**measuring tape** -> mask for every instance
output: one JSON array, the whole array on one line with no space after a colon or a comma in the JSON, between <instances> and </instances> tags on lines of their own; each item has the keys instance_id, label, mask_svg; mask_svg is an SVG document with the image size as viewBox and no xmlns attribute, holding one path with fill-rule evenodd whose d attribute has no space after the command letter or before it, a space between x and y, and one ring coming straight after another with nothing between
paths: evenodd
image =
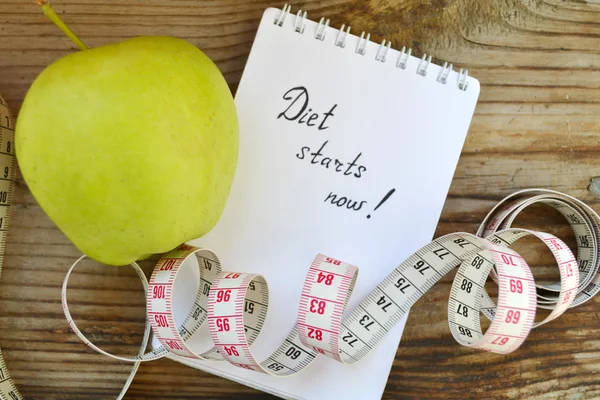
<instances>
[{"instance_id":1,"label":"measuring tape","mask_svg":"<svg viewBox=\"0 0 600 400\"><path fill-rule=\"evenodd\" d=\"M96 346L83 335L70 315L67 298L68 279L84 255L71 266L63 283L61 298L65 316L77 336L94 350L118 360L135 363L119 398L123 397L141 362L154 360L172 354L194 359L230 362L238 367L276 376L290 376L309 366L319 356L325 356L346 364L357 362L369 353L434 284L457 267L448 302L448 323L453 337L462 345L502 354L510 353L520 346L533 328L556 318L569 308L582 304L600 291L600 217L586 204L568 195L548 190L533 189L518 192L502 200L486 217L475 235L467 233L453 233L436 239L409 257L389 274L347 317L343 318L358 275L358 267L326 255L317 255L308 269L299 300L297 322L283 343L265 360L257 360L250 349L266 321L269 297L267 280L260 275L223 271L217 255L207 249L184 245L162 256L148 281L138 264L132 264L144 286L147 296L147 322L139 353L134 356L113 355ZM0 98L0 161L4 176L0 180L0 268L3 262L16 168L14 149L14 124L4 100ZM577 246L577 258L563 241L550 234L511 227L516 217L527 207L538 202L555 209L565 217L574 232ZM548 284L537 284L525 260L508 246L527 235L535 237L546 245L556 261L561 281ZM173 310L173 287L179 271L187 258L196 258L200 274L199 289L193 306L182 321L176 321ZM9 375L0 351L0 397L9 400L22 399ZM199 355L187 344L205 322L215 346ZM489 276L498 286L497 305L484 288ZM152 331L162 346L150 351L145 351ZM552 310L546 318L535 322L537 308ZM483 333L480 321L481 313L492 321L489 328Z\"/></svg>"},{"instance_id":2,"label":"measuring tape","mask_svg":"<svg viewBox=\"0 0 600 400\"><path fill-rule=\"evenodd\" d=\"M10 208L13 198L14 186L14 182L17 166L14 147L14 120L3 97L0 94L0 274L4 263L4 257L6 250L7 235L10 218ZM23 399L11 379L0 349L0 395L3 400L12 400Z\"/></svg>"},{"instance_id":3,"label":"measuring tape","mask_svg":"<svg viewBox=\"0 0 600 400\"><path fill-rule=\"evenodd\" d=\"M238 367L281 377L292 375L307 367L319 356L325 356L346 364L357 362L369 353L434 284L457 267L448 302L448 324L453 337L462 345L500 354L507 354L519 348L533 328L553 320L570 308L584 303L600 290L599 261L600 239L600 218L587 204L567 195L549 190L533 189L518 192L502 200L486 217L475 235L467 233L452 233L436 239L410 256L387 276L347 317L343 318L358 275L358 267L329 256L318 254L308 268L298 305L297 322L285 340L265 359L257 359L250 349L261 330L267 316L269 293L265 277L248 273L223 271L217 255L209 250L184 244L161 257L148 282L137 264L132 264L146 288L147 300L147 326L140 354L130 357L112 355L98 348L80 332L70 315L66 296L68 280L79 259L70 269L63 284L62 301L66 316L77 336L93 349L118 360L140 363L172 354L198 360L227 361ZM550 234L511 227L516 217L527 207L539 203L552 207L565 217L575 235L577 250L576 257L563 241ZM527 236L531 236L543 242L554 258L560 274L560 282L536 284L527 262L508 246ZM182 321L177 321L173 311L173 287L182 266L188 258L196 259L199 272L199 287L193 306ZM206 322L215 347L201 354L187 344ZM484 288L489 276L498 286L497 305ZM144 353L150 328L162 346ZM548 316L536 322L537 308L551 309ZM484 333L480 321L481 313L492 322Z\"/></svg>"}]
</instances>

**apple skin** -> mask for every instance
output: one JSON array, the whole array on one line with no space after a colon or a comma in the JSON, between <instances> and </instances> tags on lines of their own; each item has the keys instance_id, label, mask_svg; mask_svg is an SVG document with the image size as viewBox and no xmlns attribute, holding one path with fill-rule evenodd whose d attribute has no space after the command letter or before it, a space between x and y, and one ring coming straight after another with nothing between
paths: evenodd
<instances>
[{"instance_id":1,"label":"apple skin","mask_svg":"<svg viewBox=\"0 0 600 400\"><path fill-rule=\"evenodd\" d=\"M171 37L138 37L121 42L70 54L54 62L37 77L26 96L16 126L16 154L23 177L40 206L80 251L96 261L110 265L125 265L153 254L166 252L185 242L202 236L211 230L220 218L230 191L237 161L239 140L237 115L232 94L223 76L213 62L200 50L186 41Z\"/></svg>"}]
</instances>

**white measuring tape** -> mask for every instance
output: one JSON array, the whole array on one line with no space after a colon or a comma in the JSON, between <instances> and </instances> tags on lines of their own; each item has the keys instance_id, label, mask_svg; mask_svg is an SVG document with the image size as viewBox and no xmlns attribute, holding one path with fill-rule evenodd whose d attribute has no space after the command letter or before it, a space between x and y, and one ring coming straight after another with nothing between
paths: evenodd
<instances>
[{"instance_id":1,"label":"white measuring tape","mask_svg":"<svg viewBox=\"0 0 600 400\"><path fill-rule=\"evenodd\" d=\"M487 216L476 234L454 233L438 238L413 254L395 269L344 319L344 313L357 278L358 268L343 261L323 255L317 255L311 265L307 265L307 274L299 301L297 322L281 345L266 360L256 360L250 348L260 332L266 319L269 299L267 281L260 275L223 271L216 255L210 250L184 245L162 256L148 281L137 264L132 264L147 292L147 324L139 354L135 356L117 356L104 351L89 341L77 327L70 314L67 301L67 283L73 270L85 256L76 261L69 270L63 283L61 299L67 320L78 337L94 350L118 360L134 363L134 367L119 398L124 395L141 362L153 360L172 354L200 360L227 361L239 367L277 376L290 376L309 366L316 357L323 355L347 364L356 362L369 353L402 318L420 297L444 276L457 267L448 305L449 328L456 340L463 345L502 354L514 351L521 345L533 328L554 319L571 307L582 304L600 291L600 218L589 206L574 198L554 191L533 189L518 192L502 200ZM16 165L14 154L14 125L4 101L0 99L0 171L5 171L0 183L0 267L3 260ZM577 245L577 258L561 240L550 234L510 227L513 221L525 208L536 203L542 203L554 208L565 217L574 232ZM534 236L546 245L554 257L560 273L560 283L536 284L525 260L508 246L526 236ZM176 321L172 307L174 282L183 263L187 258L196 258L200 272L199 289L193 306L183 321ZM215 347L198 355L186 344L206 321ZM0 352L0 397L9 400L22 399L9 375ZM489 276L498 286L498 304L493 303L484 286ZM145 352L151 331L163 346ZM552 310L546 318L535 323L536 308ZM481 329L480 313L493 321L485 333Z\"/></svg>"},{"instance_id":2,"label":"white measuring tape","mask_svg":"<svg viewBox=\"0 0 600 400\"><path fill-rule=\"evenodd\" d=\"M454 233L438 238L413 254L395 269L344 319L344 313L357 278L358 268L341 260L318 254L311 265L307 265L307 274L299 301L297 322L285 340L264 360L257 360L250 349L266 320L269 297L267 281L261 275L223 271L216 254L207 249L184 245L164 255L159 261L148 283L138 266L134 266L147 290L147 311L148 323L162 347L133 357L111 355L96 347L78 329L69 314L66 296L68 278L76 264L71 267L63 285L63 306L69 322L80 339L95 350L119 360L136 362L147 361L171 354L200 360L227 361L238 367L277 376L290 376L309 366L316 357L323 355L346 364L357 362L374 348L425 292L444 276L457 267L448 305L448 323L454 338L463 345L501 354L511 353L520 346L533 328L554 319L567 310L588 300L600 290L599 261L600 218L589 206L574 198L554 191L533 189L518 192L502 200L487 216L476 234ZM554 208L565 217L576 235L577 258L563 241L550 234L510 227L514 220L525 208L536 203L542 203ZM536 284L526 260L508 246L526 236L532 236L543 242L553 255L560 273L560 283ZM199 289L193 306L182 321L176 321L173 310L173 286L181 267L187 258L195 258L200 272ZM205 322L215 346L200 355L187 344ZM498 304L494 303L484 288L489 275L498 285ZM537 307L553 310L542 321L535 322ZM493 321L484 334L480 325L480 313Z\"/></svg>"}]
</instances>

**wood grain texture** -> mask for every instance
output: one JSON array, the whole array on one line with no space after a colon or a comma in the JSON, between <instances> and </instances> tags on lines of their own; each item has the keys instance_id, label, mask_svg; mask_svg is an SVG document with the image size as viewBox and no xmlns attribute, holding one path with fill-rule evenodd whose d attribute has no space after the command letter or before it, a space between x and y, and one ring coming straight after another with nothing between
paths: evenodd
<instances>
[{"instance_id":1,"label":"wood grain texture","mask_svg":"<svg viewBox=\"0 0 600 400\"><path fill-rule=\"evenodd\" d=\"M350 22L353 32L370 31L374 40L390 39L395 47L410 46L418 56L426 53L466 68L482 82L481 98L435 235L461 230L472 232L491 207L504 196L520 188L545 187L575 195L600 210L600 203L586 190L591 177L600 176L600 5L562 0L309 0L292 2L294 9L305 8L313 20L327 15L335 26ZM559 319L534 331L520 350L508 356L485 354L456 345L447 327L446 310L451 277L447 277L413 307L384 395L384 399L456 399L473 398L600 399L600 302L598 298L568 312ZM105 359L85 347L69 329L60 306L60 286L66 269L80 255L37 205L23 181L19 178L4 272L0 284L0 344L17 385L27 399L114 399L126 377L130 366ZM53 6L90 47L141 35L172 35L185 38L205 51L218 65L235 92L263 10L269 6L281 6L280 2L224 0L56 0ZM94 341L110 351L133 354L143 333L144 299L140 284L131 270L90 265L73 277L69 299L77 322ZM43 17L31 0L1 0L0 5L0 90L16 112L32 80L46 65L77 48ZM166 360L143 364L126 398L130 399L267 399L271 396ZM519 219L524 226L542 228L572 241L560 217L544 208L535 208ZM534 274L542 279L557 276L547 255L535 244L522 252L536 266ZM147 272L153 267L151 259L143 264Z\"/></svg>"}]
</instances>

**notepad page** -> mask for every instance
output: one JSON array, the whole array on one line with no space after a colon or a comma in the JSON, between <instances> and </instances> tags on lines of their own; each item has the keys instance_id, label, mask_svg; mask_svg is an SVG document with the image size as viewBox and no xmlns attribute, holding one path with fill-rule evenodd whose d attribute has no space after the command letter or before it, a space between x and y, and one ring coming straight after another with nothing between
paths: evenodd
<instances>
[{"instance_id":1,"label":"notepad page","mask_svg":"<svg viewBox=\"0 0 600 400\"><path fill-rule=\"evenodd\" d=\"M355 52L360 38L349 34L344 48L335 46L339 31L328 27L323 41L314 38L318 23L306 20L303 34L294 31L295 15L289 15L281 27L273 23L282 11L268 8L264 15L235 98L240 122L240 150L238 167L230 195L221 220L209 234L190 243L212 249L219 257L225 270L262 274L269 284L270 302L265 326L252 349L259 360L263 360L281 344L295 324L301 289L312 260L318 252L360 267L358 279L348 310L352 310L389 273L408 256L432 239L440 216L478 98L479 82L469 77L467 91L457 89L459 74L451 71L445 85L435 80L442 67L429 65L426 76L416 74L421 59L409 56L405 70L395 65L401 53L390 48L383 63L374 59L381 45L367 42L364 56ZM322 356L304 371L292 377L278 378L234 367L225 362L201 362L173 356L177 361L289 399L378 399L382 396L406 320L404 318L369 355L354 365L344 365ZM177 321L182 321L194 300L197 291L198 271L194 268L184 268L175 284ZM211 348L210 337L205 329L190 342L198 352Z\"/></svg>"}]
</instances>

